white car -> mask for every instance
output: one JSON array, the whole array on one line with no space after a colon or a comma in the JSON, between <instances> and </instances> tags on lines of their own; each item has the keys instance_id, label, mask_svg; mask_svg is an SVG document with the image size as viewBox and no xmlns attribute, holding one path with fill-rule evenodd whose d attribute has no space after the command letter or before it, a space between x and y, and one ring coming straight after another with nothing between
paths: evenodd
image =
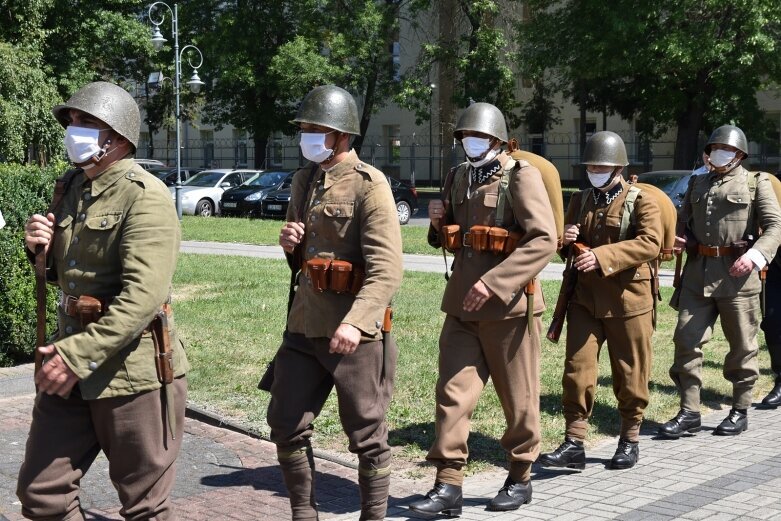
<instances>
[{"instance_id":1,"label":"white car","mask_svg":"<svg viewBox=\"0 0 781 521\"><path fill-rule=\"evenodd\" d=\"M189 178L181 187L181 199L182 213L192 215L211 216L219 211L218 203L225 189L236 187L258 176L263 171L257 170L212 169L203 171ZM173 199L176 200L176 194L175 187L168 187Z\"/></svg>"}]
</instances>

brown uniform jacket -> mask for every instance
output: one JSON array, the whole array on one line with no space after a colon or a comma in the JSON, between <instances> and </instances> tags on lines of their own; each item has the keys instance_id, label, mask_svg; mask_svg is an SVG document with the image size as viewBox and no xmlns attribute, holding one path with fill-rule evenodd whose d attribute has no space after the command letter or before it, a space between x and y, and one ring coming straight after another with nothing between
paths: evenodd
<instances>
[{"instance_id":1,"label":"brown uniform jacket","mask_svg":"<svg viewBox=\"0 0 781 521\"><path fill-rule=\"evenodd\" d=\"M520 316L526 313L527 301L523 289L547 264L556 248L556 232L553 214L539 170L524 162L518 162L518 166L511 175L508 188L512 194L512 206L505 204L504 224L508 229L519 231L522 235L515 250L507 256L494 255L490 252L475 252L470 247L456 250L452 273L446 287L441 306L442 311L465 321L496 320ZM468 162L457 167L446 222L460 225L462 233L474 225L495 226L497 204L502 173L501 169L483 184L471 187L471 197L467 197ZM477 311L467 312L463 310L463 301L468 291L480 279L495 294ZM537 285L534 310L537 314L545 309L541 286ZM432 226L427 237L433 247L441 247L441 238ZM505 153L498 157L504 168L516 162Z\"/></svg>"},{"instance_id":2,"label":"brown uniform jacket","mask_svg":"<svg viewBox=\"0 0 781 521\"><path fill-rule=\"evenodd\" d=\"M163 183L134 163L132 159L122 159L89 183L83 172L75 175L56 214L54 248L48 257L51 275L63 292L74 296L87 295L111 300L107 312L97 321L82 329L79 319L66 315L58 306L58 333L53 343L66 363L80 378L79 386L83 398L90 399L128 395L160 388L155 363L156 351L150 333L142 333L158 309L169 297L180 243L180 227L170 193ZM169 332L174 353L175 375L180 376L189 368L185 353L171 320L169 324Z\"/></svg>"},{"instance_id":3,"label":"brown uniform jacket","mask_svg":"<svg viewBox=\"0 0 781 521\"><path fill-rule=\"evenodd\" d=\"M629 317L650 311L654 307L651 286L651 270L648 263L659 256L663 233L660 210L653 197L644 195L642 191L637 195L634 206L634 225L630 224L625 241L619 241L620 225L628 189L627 183L621 178L622 192L607 205L604 195L600 195L599 202L595 204L593 196L594 189L588 189L575 193L570 201L564 223L581 225L579 239L592 248L601 268L591 272L579 272L575 293L572 301L585 307L595 318ZM561 253L568 254L568 248L564 248ZM587 198L583 208L583 197Z\"/></svg>"},{"instance_id":4,"label":"brown uniform jacket","mask_svg":"<svg viewBox=\"0 0 781 521\"><path fill-rule=\"evenodd\" d=\"M302 274L288 319L288 330L311 338L318 337L330 338L341 323L347 323L361 330L364 341L379 339L385 310L400 285L403 271L400 226L390 185L382 172L361 161L352 150L348 157L325 172L320 167L315 171L308 195L307 184L313 170L310 164L299 170L293 178L291 199L287 214L287 221L296 222L304 209L305 238L302 247L304 261L316 257L344 260L363 267L366 274L365 281L357 295L327 291L318 292L312 287L311 280Z\"/></svg>"},{"instance_id":5,"label":"brown uniform jacket","mask_svg":"<svg viewBox=\"0 0 781 521\"><path fill-rule=\"evenodd\" d=\"M683 205L679 215L679 225L685 225L687 235L702 244L712 246L730 246L734 241L746 240L750 234L756 241L753 246L770 262L775 255L781 239L781 211L775 194L766 174L762 173L757 180L753 204L747 177L754 174L739 166L722 176L707 173L694 176L685 195ZM683 287L706 297L725 297L760 293L761 285L757 272L753 271L744 277L733 277L727 272L737 258L731 256L717 257L688 256L683 279ZM761 227L762 235L757 238L757 227Z\"/></svg>"}]
</instances>

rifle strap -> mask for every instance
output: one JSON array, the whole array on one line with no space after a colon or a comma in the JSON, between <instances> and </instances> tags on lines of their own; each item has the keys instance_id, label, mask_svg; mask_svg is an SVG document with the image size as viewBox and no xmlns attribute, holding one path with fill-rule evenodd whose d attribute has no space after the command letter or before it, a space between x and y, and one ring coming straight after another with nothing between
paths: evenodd
<instances>
[{"instance_id":1,"label":"rifle strap","mask_svg":"<svg viewBox=\"0 0 781 521\"><path fill-rule=\"evenodd\" d=\"M289 294L287 310L287 316L290 313L295 295L295 290L297 283L299 273L304 262L303 256L304 240L294 248L293 254L286 255L291 271L291 275L289 287ZM318 163L313 163L309 173L302 203L297 207L298 211L296 218L297 222L303 222L311 202L315 175L319 167Z\"/></svg>"},{"instance_id":2,"label":"rifle strap","mask_svg":"<svg viewBox=\"0 0 781 521\"><path fill-rule=\"evenodd\" d=\"M446 177L442 192L443 198L442 197L443 207L443 216L440 222L440 231L443 226L448 224L447 216L453 196L452 192L456 173L458 169L458 167L451 168ZM441 246L445 267L445 271L444 275L446 280L449 280L449 271L447 261L447 255L445 247L445 241L441 241Z\"/></svg>"}]
</instances>

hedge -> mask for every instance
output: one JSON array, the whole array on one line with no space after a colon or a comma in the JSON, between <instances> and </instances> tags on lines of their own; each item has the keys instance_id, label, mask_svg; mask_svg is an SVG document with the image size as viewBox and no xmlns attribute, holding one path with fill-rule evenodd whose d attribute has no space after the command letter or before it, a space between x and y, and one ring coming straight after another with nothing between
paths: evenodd
<instances>
[{"instance_id":1,"label":"hedge","mask_svg":"<svg viewBox=\"0 0 781 521\"><path fill-rule=\"evenodd\" d=\"M34 271L26 256L23 235L24 224L31 214L45 212L51 197L55 178L68 168L63 162L46 168L13 164L0 164L0 209L6 222L6 227L0 230L0 366L8 366L31 361L36 339L36 308ZM56 309L57 289L49 285L47 308L47 330L50 335L56 326Z\"/></svg>"}]
</instances>

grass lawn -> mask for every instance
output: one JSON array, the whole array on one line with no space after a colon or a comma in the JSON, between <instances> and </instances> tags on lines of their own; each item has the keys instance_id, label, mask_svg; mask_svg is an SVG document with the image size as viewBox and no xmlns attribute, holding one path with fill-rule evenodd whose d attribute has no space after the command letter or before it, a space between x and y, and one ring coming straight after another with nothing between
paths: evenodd
<instances>
[{"instance_id":1,"label":"grass lawn","mask_svg":"<svg viewBox=\"0 0 781 521\"><path fill-rule=\"evenodd\" d=\"M269 434L265 418L269 395L256 389L257 382L279 345L284 323L287 295L288 269L284 261L236 257L182 254L174 282L174 302L178 327L185 342L192 367L190 377L190 399L202 406L248 425L262 434ZM394 398L389 412L390 434L397 465L412 477L431 477L431 470L420 465L433 439L434 389L437 375L438 339L443 317L439 307L445 281L441 274L405 272L403 285L394 303L394 332L400 351ZM659 327L656 333L650 403L645 428L665 421L678 411L678 397L667 372L672 360L672 335L677 315L666 305L672 288L663 288L665 303L660 305ZM500 405L489 382L474 415L470 442L471 458L468 471L475 472L503 463L504 459L498 440L503 433L504 423ZM542 348L541 381L542 433L544 451L554 448L562 440L564 426L560 407L564 343L556 345L544 340ZM706 405L717 408L729 398L731 387L721 373L726 344L718 326L706 350L703 399ZM616 435L619 421L612 389L608 356L602 356L596 407L588 442ZM347 453L346 437L342 434L333 393L316 423L316 447ZM760 365L763 369L755 394L758 398L771 387L768 356L764 347L760 353ZM558 281L542 281L550 308L558 292ZM550 320L550 309L543 320L546 328ZM217 223L224 219L202 219Z\"/></svg>"}]
</instances>

